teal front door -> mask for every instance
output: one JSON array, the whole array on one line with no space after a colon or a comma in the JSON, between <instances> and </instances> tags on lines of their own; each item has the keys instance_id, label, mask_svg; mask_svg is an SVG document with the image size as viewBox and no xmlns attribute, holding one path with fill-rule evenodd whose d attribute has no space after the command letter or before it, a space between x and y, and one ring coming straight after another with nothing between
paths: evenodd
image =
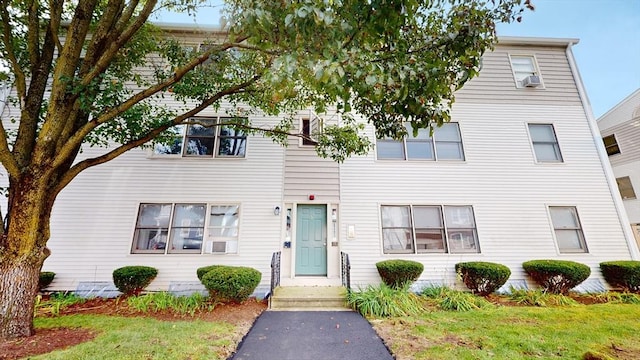
<instances>
[{"instance_id":1,"label":"teal front door","mask_svg":"<svg viewBox=\"0 0 640 360\"><path fill-rule=\"evenodd\" d=\"M326 205L298 205L297 209L296 242L296 275L301 276L319 276L327 274L327 236L326 213Z\"/></svg>"}]
</instances>

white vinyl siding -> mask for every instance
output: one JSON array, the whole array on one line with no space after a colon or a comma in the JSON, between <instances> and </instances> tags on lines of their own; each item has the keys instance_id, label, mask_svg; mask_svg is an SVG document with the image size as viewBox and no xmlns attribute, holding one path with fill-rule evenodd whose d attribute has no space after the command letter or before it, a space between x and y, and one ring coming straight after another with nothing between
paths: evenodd
<instances>
[{"instance_id":1,"label":"white vinyl siding","mask_svg":"<svg viewBox=\"0 0 640 360\"><path fill-rule=\"evenodd\" d=\"M373 264L391 256L422 262L426 268L420 279L456 285L455 263L463 261L489 261L505 264L512 269L512 279L527 279L520 265L526 260L559 257L547 204L570 204L578 208L583 233L588 243L589 253L573 253L571 259L592 266L594 276L604 282L597 270L599 262L612 258L628 259L630 255L609 187L600 162L593 137L582 106L544 104L532 105L503 103L497 98L491 103L480 104L457 101L451 115L463 131L465 162L377 161L375 153L349 158L340 169L341 182L340 225L343 239L340 250L350 255L352 285L378 283L380 279ZM407 204L472 205L481 253L440 253L384 254L380 205L403 205ZM540 166L536 164L527 123L552 123L560 141L564 166ZM369 125L366 130L370 138L375 138L375 129ZM345 238L350 228L355 230L352 238ZM424 225L433 233L439 229Z\"/></svg>"}]
</instances>

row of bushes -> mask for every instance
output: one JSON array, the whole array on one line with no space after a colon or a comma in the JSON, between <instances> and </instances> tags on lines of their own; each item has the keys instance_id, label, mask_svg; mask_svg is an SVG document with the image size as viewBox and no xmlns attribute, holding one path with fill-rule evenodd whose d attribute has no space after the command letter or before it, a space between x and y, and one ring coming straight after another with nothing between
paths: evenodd
<instances>
[{"instance_id":1,"label":"row of bushes","mask_svg":"<svg viewBox=\"0 0 640 360\"><path fill-rule=\"evenodd\" d=\"M560 260L532 260L522 264L524 271L546 292L557 294L565 294L571 289L580 284L590 276L592 270L586 265L572 261ZM467 287L475 294L485 296L492 293L504 285L511 275L510 269L506 265L488 262L462 262L455 265L456 272ZM605 279L613 287L628 291L640 293L640 261L610 261L600 263L600 268ZM424 269L423 265L419 262L407 260L385 260L375 264L384 283L393 288L400 288L418 279Z\"/></svg>"},{"instance_id":2,"label":"row of bushes","mask_svg":"<svg viewBox=\"0 0 640 360\"><path fill-rule=\"evenodd\" d=\"M231 302L242 302L248 299L260 282L261 278L261 274L258 270L247 267L238 267L218 265L213 265L204 267L198 268L196 272L198 278L209 292L211 300L222 303ZM126 266L113 271L113 277L114 285L123 293L128 296L140 294L155 278L158 274L158 270L152 267L144 266ZM39 289L44 290L54 279L56 273L50 272L40 272Z\"/></svg>"}]
</instances>

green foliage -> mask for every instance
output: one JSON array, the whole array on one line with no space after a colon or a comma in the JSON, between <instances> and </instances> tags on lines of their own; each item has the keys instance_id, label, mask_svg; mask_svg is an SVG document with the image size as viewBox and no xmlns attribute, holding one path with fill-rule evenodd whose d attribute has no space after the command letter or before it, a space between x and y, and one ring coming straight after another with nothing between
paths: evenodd
<instances>
[{"instance_id":1,"label":"green foliage","mask_svg":"<svg viewBox=\"0 0 640 360\"><path fill-rule=\"evenodd\" d=\"M633 292L640 293L640 261L609 261L600 263L600 268L603 275L607 282L613 287L619 287L624 290Z\"/></svg>"},{"instance_id":2,"label":"green foliage","mask_svg":"<svg viewBox=\"0 0 640 360\"><path fill-rule=\"evenodd\" d=\"M39 277L39 281L38 285L39 291L41 291L47 288L52 282L55 276L55 272L44 271L46 272L40 272Z\"/></svg>"},{"instance_id":3,"label":"green foliage","mask_svg":"<svg viewBox=\"0 0 640 360\"><path fill-rule=\"evenodd\" d=\"M154 268L145 266L124 266L126 267L119 268L113 271L113 280L115 285L120 291L126 295L137 295L153 281L157 275L158 271Z\"/></svg>"},{"instance_id":4,"label":"green foliage","mask_svg":"<svg viewBox=\"0 0 640 360\"><path fill-rule=\"evenodd\" d=\"M202 281L203 276L210 271L217 268L224 267L224 265L211 265L209 266L201 267L196 270L196 274L199 280Z\"/></svg>"},{"instance_id":5,"label":"green foliage","mask_svg":"<svg viewBox=\"0 0 640 360\"><path fill-rule=\"evenodd\" d=\"M640 304L640 295L638 294L625 292L619 293L621 292L612 292L608 291L600 294L595 294L595 299L599 302L605 303L624 304Z\"/></svg>"},{"instance_id":6,"label":"green foliage","mask_svg":"<svg viewBox=\"0 0 640 360\"><path fill-rule=\"evenodd\" d=\"M376 263L376 267L380 276L385 284L393 288L398 289L417 280L423 271L424 267L421 263L415 261L395 259L393 260L386 260Z\"/></svg>"},{"instance_id":7,"label":"green foliage","mask_svg":"<svg viewBox=\"0 0 640 360\"><path fill-rule=\"evenodd\" d=\"M421 294L424 298L428 299L428 302L439 307L440 309L448 311L468 311L493 307L493 305L485 299L468 292L459 291L443 286L439 286L437 287L428 287L424 289Z\"/></svg>"},{"instance_id":8,"label":"green foliage","mask_svg":"<svg viewBox=\"0 0 640 360\"><path fill-rule=\"evenodd\" d=\"M556 294L566 294L569 290L578 285L588 278L591 272L590 268L583 264L571 261L563 260L534 260L523 263L523 267L527 274L542 287L545 292L550 292Z\"/></svg>"},{"instance_id":9,"label":"green foliage","mask_svg":"<svg viewBox=\"0 0 640 360\"><path fill-rule=\"evenodd\" d=\"M258 270L247 267L219 266L210 270L203 275L201 281L209 292L211 299L216 302L226 303L227 302L242 302L248 299L260 282L262 274Z\"/></svg>"},{"instance_id":10,"label":"green foliage","mask_svg":"<svg viewBox=\"0 0 640 360\"><path fill-rule=\"evenodd\" d=\"M349 291L347 294L347 304L364 316L385 317L407 316L419 314L425 310L419 297L408 291L408 286L400 288L394 288L381 283L378 287L370 285L363 290L357 291Z\"/></svg>"},{"instance_id":11,"label":"green foliage","mask_svg":"<svg viewBox=\"0 0 640 360\"><path fill-rule=\"evenodd\" d=\"M71 292L61 292L59 293L54 293L47 299L45 301L41 295L37 295L34 308L34 316L42 316L47 315L58 316L61 310L71 305L82 303L87 300L78 296Z\"/></svg>"},{"instance_id":12,"label":"green foliage","mask_svg":"<svg viewBox=\"0 0 640 360\"><path fill-rule=\"evenodd\" d=\"M175 296L168 292L160 292L134 296L127 298L127 304L132 308L143 313L164 311L169 309L181 315L187 314L194 316L196 312L203 310L213 310L216 304L208 302L208 298L199 293L195 293L189 296Z\"/></svg>"},{"instance_id":13,"label":"green foliage","mask_svg":"<svg viewBox=\"0 0 640 360\"><path fill-rule=\"evenodd\" d=\"M550 306L574 306L579 304L575 300L562 294L547 293L540 290L524 290L512 289L510 295L509 294L510 299L521 305L526 305L543 307Z\"/></svg>"},{"instance_id":14,"label":"green foliage","mask_svg":"<svg viewBox=\"0 0 640 360\"><path fill-rule=\"evenodd\" d=\"M506 266L500 264L488 262L462 262L455 265L456 272L461 278L465 285L475 294L483 296L489 295L506 283L511 273L510 269Z\"/></svg>"}]
</instances>

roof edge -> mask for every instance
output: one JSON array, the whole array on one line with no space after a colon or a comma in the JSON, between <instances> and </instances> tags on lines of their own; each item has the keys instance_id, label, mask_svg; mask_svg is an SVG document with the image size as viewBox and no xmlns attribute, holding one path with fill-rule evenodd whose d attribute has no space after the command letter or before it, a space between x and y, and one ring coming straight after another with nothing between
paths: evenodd
<instances>
[{"instance_id":1,"label":"roof edge","mask_svg":"<svg viewBox=\"0 0 640 360\"><path fill-rule=\"evenodd\" d=\"M638 88L638 89L634 91L603 114L597 119L598 122L606 117L616 110L629 101L637 95L640 94L640 88Z\"/></svg>"},{"instance_id":2,"label":"roof edge","mask_svg":"<svg viewBox=\"0 0 640 360\"><path fill-rule=\"evenodd\" d=\"M575 38L561 38L539 37L532 37L510 36L498 36L498 44L505 45L530 45L553 46L570 46L579 43L579 39Z\"/></svg>"}]
</instances>

